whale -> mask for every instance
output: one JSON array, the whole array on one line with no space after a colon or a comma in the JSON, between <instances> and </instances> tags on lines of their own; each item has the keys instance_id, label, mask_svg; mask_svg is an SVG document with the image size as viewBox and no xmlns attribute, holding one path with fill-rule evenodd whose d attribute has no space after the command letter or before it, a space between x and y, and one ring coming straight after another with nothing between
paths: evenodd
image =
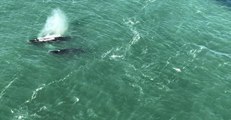
<instances>
[{"instance_id":1,"label":"whale","mask_svg":"<svg viewBox=\"0 0 231 120\"><path fill-rule=\"evenodd\" d=\"M49 53L54 54L60 55L67 54L72 54L70 53L74 54L78 54L85 53L85 51L81 48L66 48L64 49L50 50Z\"/></svg>"},{"instance_id":2,"label":"whale","mask_svg":"<svg viewBox=\"0 0 231 120\"><path fill-rule=\"evenodd\" d=\"M48 42L61 41L65 41L70 39L72 37L67 36L53 35L49 35L49 36L34 38L36 39L29 40L29 42L34 43L44 43Z\"/></svg>"}]
</instances>

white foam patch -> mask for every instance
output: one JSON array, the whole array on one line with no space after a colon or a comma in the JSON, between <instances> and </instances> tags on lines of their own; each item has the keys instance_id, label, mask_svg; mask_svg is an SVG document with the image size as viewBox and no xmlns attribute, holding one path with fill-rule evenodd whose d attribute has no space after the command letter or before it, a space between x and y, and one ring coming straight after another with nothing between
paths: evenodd
<instances>
[{"instance_id":1,"label":"white foam patch","mask_svg":"<svg viewBox=\"0 0 231 120\"><path fill-rule=\"evenodd\" d=\"M74 96L73 100L74 98L74 103L75 105L78 101L79 102L80 99L78 97Z\"/></svg>"},{"instance_id":2,"label":"white foam patch","mask_svg":"<svg viewBox=\"0 0 231 120\"><path fill-rule=\"evenodd\" d=\"M126 26L127 25L132 33L133 35L132 40L131 40L126 48L127 50L125 51L129 51L130 47L135 44L140 40L141 36L139 32L135 26L135 25L140 23L140 21L139 21L134 18L128 18L126 21L124 18L124 22Z\"/></svg>"},{"instance_id":3,"label":"white foam patch","mask_svg":"<svg viewBox=\"0 0 231 120\"><path fill-rule=\"evenodd\" d=\"M139 41L141 37L139 33L136 29L132 29L131 31L133 32L133 37L131 42L131 46L132 45Z\"/></svg>"},{"instance_id":4,"label":"white foam patch","mask_svg":"<svg viewBox=\"0 0 231 120\"><path fill-rule=\"evenodd\" d=\"M174 68L176 67L172 68L177 72L182 72L180 68Z\"/></svg>"},{"instance_id":5,"label":"white foam patch","mask_svg":"<svg viewBox=\"0 0 231 120\"><path fill-rule=\"evenodd\" d=\"M101 58L104 58L112 52L112 49L108 51L101 55Z\"/></svg>"},{"instance_id":6,"label":"white foam patch","mask_svg":"<svg viewBox=\"0 0 231 120\"><path fill-rule=\"evenodd\" d=\"M122 58L123 60L124 56L122 55L114 55L114 54L110 56L111 61L113 58L113 60L117 59L121 59Z\"/></svg>"},{"instance_id":7,"label":"white foam patch","mask_svg":"<svg viewBox=\"0 0 231 120\"><path fill-rule=\"evenodd\" d=\"M13 119L11 120L24 120L29 119L29 115L27 107L20 107L19 109L15 109L15 111L13 113Z\"/></svg>"}]
</instances>

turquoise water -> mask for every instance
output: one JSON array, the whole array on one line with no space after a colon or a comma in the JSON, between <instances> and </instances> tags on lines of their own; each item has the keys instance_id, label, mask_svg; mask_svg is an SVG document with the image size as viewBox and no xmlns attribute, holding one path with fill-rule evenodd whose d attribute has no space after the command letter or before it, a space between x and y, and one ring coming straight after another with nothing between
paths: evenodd
<instances>
[{"instance_id":1,"label":"turquoise water","mask_svg":"<svg viewBox=\"0 0 231 120\"><path fill-rule=\"evenodd\" d=\"M38 1L24 0L1 0L0 9L0 69L0 120L231 120L231 73L231 12L230 5L224 0L113 0L78 0L42 0ZM51 13L56 8L62 10L68 18L69 27L65 34L73 38L69 41L58 42L39 45L29 44L28 40L38 36ZM55 50L62 48L83 48L86 53L78 54L54 55L47 52L50 50Z\"/></svg>"}]
</instances>

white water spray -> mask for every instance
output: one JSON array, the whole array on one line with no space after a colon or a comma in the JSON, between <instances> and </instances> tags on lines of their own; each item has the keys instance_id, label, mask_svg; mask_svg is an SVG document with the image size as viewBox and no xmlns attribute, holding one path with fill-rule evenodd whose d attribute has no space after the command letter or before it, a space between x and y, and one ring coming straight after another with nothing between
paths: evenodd
<instances>
[{"instance_id":1,"label":"white water spray","mask_svg":"<svg viewBox=\"0 0 231 120\"><path fill-rule=\"evenodd\" d=\"M68 28L68 25L67 18L64 13L65 12L63 12L59 9L54 9L52 12L51 16L48 17L46 21L46 23L43 28L39 35L37 36L39 37L54 36L61 36L65 33Z\"/></svg>"}]
</instances>

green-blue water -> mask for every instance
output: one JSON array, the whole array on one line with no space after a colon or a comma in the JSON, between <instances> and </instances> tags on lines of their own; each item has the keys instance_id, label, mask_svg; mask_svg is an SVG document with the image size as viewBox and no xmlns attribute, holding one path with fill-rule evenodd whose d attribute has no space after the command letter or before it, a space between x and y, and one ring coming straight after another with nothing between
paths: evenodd
<instances>
[{"instance_id":1,"label":"green-blue water","mask_svg":"<svg viewBox=\"0 0 231 120\"><path fill-rule=\"evenodd\" d=\"M231 120L231 12L230 5L217 0L39 0L0 0L0 120ZM61 9L66 15L69 22L69 28L65 34L73 37L69 41L50 43L39 45L29 44L28 40L38 36L52 10L57 8ZM53 55L47 51L62 48L83 48L86 52L81 54Z\"/></svg>"}]
</instances>

